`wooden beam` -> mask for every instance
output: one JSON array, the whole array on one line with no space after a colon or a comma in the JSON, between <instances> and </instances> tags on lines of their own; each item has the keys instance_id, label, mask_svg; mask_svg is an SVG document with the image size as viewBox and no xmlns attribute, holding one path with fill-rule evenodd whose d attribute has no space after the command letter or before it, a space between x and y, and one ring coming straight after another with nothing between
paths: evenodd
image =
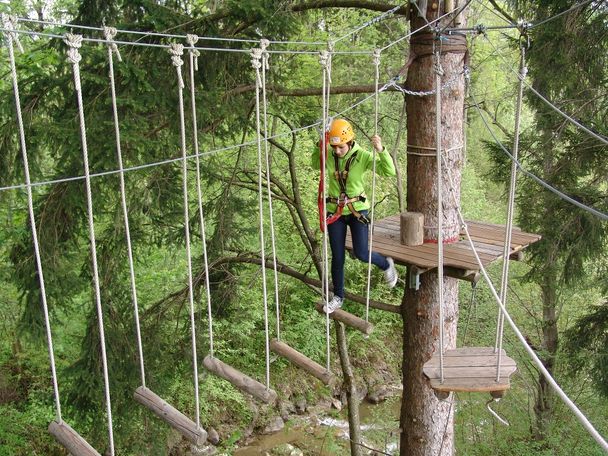
<instances>
[{"instance_id":1,"label":"wooden beam","mask_svg":"<svg viewBox=\"0 0 608 456\"><path fill-rule=\"evenodd\" d=\"M203 428L199 427L192 420L169 404L149 389L142 386L135 390L134 399L154 413L158 417L180 433L189 441L197 446L203 445L207 439L207 433Z\"/></svg>"},{"instance_id":2,"label":"wooden beam","mask_svg":"<svg viewBox=\"0 0 608 456\"><path fill-rule=\"evenodd\" d=\"M341 309L338 309L333 312L329 314L329 318L342 322L346 325L358 330L367 335L371 333L373 329L373 325L360 318ZM317 303L315 307L318 312L324 315L326 314L323 310L323 303Z\"/></svg>"},{"instance_id":3,"label":"wooden beam","mask_svg":"<svg viewBox=\"0 0 608 456\"><path fill-rule=\"evenodd\" d=\"M276 392L257 381L249 377L227 364L209 355L204 358L203 363L208 370L218 376L223 378L242 391L252 396L265 403L271 404L275 402L277 398Z\"/></svg>"},{"instance_id":4,"label":"wooden beam","mask_svg":"<svg viewBox=\"0 0 608 456\"><path fill-rule=\"evenodd\" d=\"M65 422L52 421L49 425L48 429L50 434L54 436L57 441L71 454L74 456L101 456L90 444Z\"/></svg>"},{"instance_id":5,"label":"wooden beam","mask_svg":"<svg viewBox=\"0 0 608 456\"><path fill-rule=\"evenodd\" d=\"M271 350L279 355L284 357L294 364L323 382L325 385L329 385L333 379L332 373L322 366L304 355L283 342L279 341L276 339L271 339L270 346Z\"/></svg>"}]
</instances>

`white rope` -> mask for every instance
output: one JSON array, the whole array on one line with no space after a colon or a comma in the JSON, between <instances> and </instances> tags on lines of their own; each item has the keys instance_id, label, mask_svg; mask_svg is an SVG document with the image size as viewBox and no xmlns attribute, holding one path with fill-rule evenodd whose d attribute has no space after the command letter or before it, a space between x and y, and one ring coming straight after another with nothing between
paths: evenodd
<instances>
[{"instance_id":1,"label":"white rope","mask_svg":"<svg viewBox=\"0 0 608 456\"><path fill-rule=\"evenodd\" d=\"M276 246L275 237L273 206L271 184L271 169L269 156L267 106L266 74L269 69L269 55L267 48L269 44L269 40L261 40L260 47L262 50L262 66L261 70L262 76L262 94L263 112L264 134L264 143L266 167L266 176L268 200L269 212L269 220L271 235L270 234L272 251L274 280L275 303L276 319L276 334L277 340L280 340L280 312L279 291Z\"/></svg>"},{"instance_id":2,"label":"white rope","mask_svg":"<svg viewBox=\"0 0 608 456\"><path fill-rule=\"evenodd\" d=\"M268 312L267 286L266 279L266 269L264 228L262 170L262 145L261 130L260 107L260 93L262 84L260 71L262 67L262 49L258 48L251 49L251 64L255 71L256 81L256 129L257 141L258 163L258 198L259 210L260 232L260 253L263 291L266 356L266 387L270 390L270 356L269 335Z\"/></svg>"},{"instance_id":3,"label":"white rope","mask_svg":"<svg viewBox=\"0 0 608 456\"><path fill-rule=\"evenodd\" d=\"M370 301L372 253L373 247L374 214L376 181L376 162L377 152L374 146L372 148L372 188L370 210L370 225L368 231L368 263L367 276L366 299L366 304L365 321L369 322L369 305ZM374 128L374 135L378 135L379 100L379 94L378 90L379 80L379 69L381 53L381 50L376 50L373 55L373 62L375 70L374 87L375 87Z\"/></svg>"},{"instance_id":4,"label":"white rope","mask_svg":"<svg viewBox=\"0 0 608 456\"><path fill-rule=\"evenodd\" d=\"M322 69L323 76L322 115L321 142L320 160L323 160L324 165L321 169L321 174L323 178L322 206L324 210L322 215L323 225L323 254L322 283L324 287L325 308L329 309L329 277L328 230L326 209L328 177L327 174L327 162L326 151L327 147L326 138L326 130L328 126L331 77L331 61L333 44L329 43L327 51L321 51L319 55L319 59ZM326 369L330 372L330 335L329 312L325 311L326 335Z\"/></svg>"},{"instance_id":5,"label":"white rope","mask_svg":"<svg viewBox=\"0 0 608 456\"><path fill-rule=\"evenodd\" d=\"M557 383L534 351L530 346L521 332L510 316L506 308L503 304L480 258L474 243L470 234L464 217L458 204L455 205L457 213L468 242L475 257L476 261L485 280L489 287L491 293L508 323L528 354L536 365L549 384L554 390L560 398L575 415L582 425L600 446L606 451L608 451L608 443L589 421L585 415L580 411L576 405L566 394ZM454 183L449 168L447 168L447 173L450 184L450 189L454 202L457 203L454 193Z\"/></svg>"},{"instance_id":6,"label":"white rope","mask_svg":"<svg viewBox=\"0 0 608 456\"><path fill-rule=\"evenodd\" d=\"M101 346L101 353L105 395L107 416L109 437L109 450L111 456L115 455L113 432L112 415L106 346L100 288L96 246L91 183L89 173L88 148L87 144L86 129L81 87L79 63L81 59L79 51L82 41L81 35L66 34L64 40L68 47L67 57L72 66L74 81L77 98L85 176L85 182L88 222L92 261L94 290L97 312Z\"/></svg>"},{"instance_id":7,"label":"white rope","mask_svg":"<svg viewBox=\"0 0 608 456\"><path fill-rule=\"evenodd\" d=\"M514 209L515 194L516 190L517 168L515 161L518 157L521 115L523 100L523 86L527 70L525 63L525 47L523 44L520 48L521 55L520 60L520 69L518 93L516 104L513 150L512 154L515 160L511 162L511 173L508 202L507 218L503 254L503 264L500 291L500 297L505 309L507 306L507 295L509 271L510 259L510 248L512 236ZM497 317L497 329L495 347L495 353L497 353L496 382L500 381L500 372L502 357L503 334L504 328L504 315L499 311Z\"/></svg>"},{"instance_id":8,"label":"white rope","mask_svg":"<svg viewBox=\"0 0 608 456\"><path fill-rule=\"evenodd\" d=\"M210 287L208 255L206 241L206 237L205 220L203 210L201 180L197 117L195 90L195 80L194 75L198 68L198 58L201 54L194 46L198 39L197 35L187 35L187 41L189 45L190 87L191 108L192 112L193 141L196 160L196 172L197 194L198 208L200 223L201 240L203 253L205 277L205 286L207 305L209 348L209 353L212 358L214 357L213 318L212 313Z\"/></svg>"},{"instance_id":9,"label":"white rope","mask_svg":"<svg viewBox=\"0 0 608 456\"><path fill-rule=\"evenodd\" d=\"M125 229L130 277L131 292L134 309L134 316L140 366L141 380L141 385L146 388L145 370L139 311L132 247L126 195L120 132L117 104L115 81L115 75L113 61L113 54L115 53L119 61L122 61L118 48L114 45L108 44L108 51L109 73L113 115L119 172L120 192ZM116 34L116 30L108 27L104 29L104 34L107 40L111 41Z\"/></svg>"},{"instance_id":10,"label":"white rope","mask_svg":"<svg viewBox=\"0 0 608 456\"><path fill-rule=\"evenodd\" d=\"M441 63L441 53L438 49L435 53L435 86L437 90L435 95L436 101L436 146L437 168L437 231L438 253L438 290L439 312L439 337L440 345L439 350L440 372L440 382L444 383L444 361L443 357L444 347L444 285L443 281L444 277L443 240L443 201L442 150L441 104L442 100L440 86L441 88L441 78L444 73Z\"/></svg>"},{"instance_id":11,"label":"white rope","mask_svg":"<svg viewBox=\"0 0 608 456\"><path fill-rule=\"evenodd\" d=\"M197 352L193 280L190 238L188 184L188 175L187 162L185 158L186 154L186 142L185 121L183 91L184 86L181 68L184 62L181 58L183 54L183 44L172 43L169 52L171 56L172 63L176 70L176 74L178 83L178 103L182 157L183 200L184 208L184 227L188 277L188 294L192 343L193 366L195 401L195 412L197 428L200 428L200 415L199 386Z\"/></svg>"},{"instance_id":12,"label":"white rope","mask_svg":"<svg viewBox=\"0 0 608 456\"><path fill-rule=\"evenodd\" d=\"M34 210L32 191L30 184L30 174L24 125L23 121L19 88L14 51L14 37L10 34L5 34L9 56L17 119L22 156L26 183L28 184L27 188L28 209L36 263L40 288L40 294L44 317L48 351L50 363L52 381L55 401L56 419L58 423L62 422L61 404L56 370L54 350L48 307L45 284L38 238L37 228ZM3 21L9 22L11 20L7 16L2 16Z\"/></svg>"}]
</instances>

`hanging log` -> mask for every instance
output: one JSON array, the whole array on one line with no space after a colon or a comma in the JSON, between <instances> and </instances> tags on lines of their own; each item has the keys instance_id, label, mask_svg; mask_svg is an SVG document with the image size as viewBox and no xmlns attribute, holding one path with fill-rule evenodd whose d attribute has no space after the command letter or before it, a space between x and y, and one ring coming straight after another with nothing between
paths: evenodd
<instances>
[{"instance_id":1,"label":"hanging log","mask_svg":"<svg viewBox=\"0 0 608 456\"><path fill-rule=\"evenodd\" d=\"M67 423L63 422L52 421L49 425L49 433L54 436L57 441L71 454L74 456L100 456L100 454L82 437L72 428Z\"/></svg>"},{"instance_id":2,"label":"hanging log","mask_svg":"<svg viewBox=\"0 0 608 456\"><path fill-rule=\"evenodd\" d=\"M315 377L321 381L326 385L329 385L333 379L332 373L322 366L286 344L276 339L272 339L270 343L270 347L273 352L288 359L289 361Z\"/></svg>"},{"instance_id":3,"label":"hanging log","mask_svg":"<svg viewBox=\"0 0 608 456\"><path fill-rule=\"evenodd\" d=\"M371 333L373 329L373 325L370 323L350 313L340 309L336 309L335 311L329 314L329 318L343 323L346 325L358 330L367 335ZM323 303L316 303L316 310L321 314L325 315L323 308Z\"/></svg>"},{"instance_id":4,"label":"hanging log","mask_svg":"<svg viewBox=\"0 0 608 456\"><path fill-rule=\"evenodd\" d=\"M206 369L218 376L226 380L242 391L265 403L270 404L275 402L277 398L276 392L257 381L249 377L227 364L209 355L204 358L203 363Z\"/></svg>"},{"instance_id":5,"label":"hanging log","mask_svg":"<svg viewBox=\"0 0 608 456\"><path fill-rule=\"evenodd\" d=\"M143 405L181 434L189 441L195 445L199 446L204 444L207 439L207 432L202 428L198 426L192 420L169 404L160 397L146 387L141 386L135 390L134 399L138 402Z\"/></svg>"}]
</instances>

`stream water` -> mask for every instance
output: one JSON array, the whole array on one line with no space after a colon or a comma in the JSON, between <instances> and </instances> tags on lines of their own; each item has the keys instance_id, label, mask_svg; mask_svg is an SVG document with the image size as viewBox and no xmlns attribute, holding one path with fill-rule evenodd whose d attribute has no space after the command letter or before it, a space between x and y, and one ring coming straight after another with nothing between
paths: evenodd
<instances>
[{"instance_id":1,"label":"stream water","mask_svg":"<svg viewBox=\"0 0 608 456\"><path fill-rule=\"evenodd\" d=\"M335 411L306 417L299 417L287 423L284 429L273 434L256 436L249 441L246 446L236 449L232 455L237 456L279 455L302 455L313 454L321 456L333 456L350 454L348 438L348 421L346 408L340 412ZM367 447L376 449L386 453L393 454L397 448L397 430L399 426L399 396L394 396L377 405L362 402L360 406L360 419L363 444ZM370 454L371 450L366 450L363 454ZM293 451L289 449L294 447Z\"/></svg>"}]
</instances>

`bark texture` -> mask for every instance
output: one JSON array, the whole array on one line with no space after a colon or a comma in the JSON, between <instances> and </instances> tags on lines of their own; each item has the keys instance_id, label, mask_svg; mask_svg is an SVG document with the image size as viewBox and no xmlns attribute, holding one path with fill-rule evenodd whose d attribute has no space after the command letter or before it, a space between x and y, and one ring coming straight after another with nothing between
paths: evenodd
<instances>
[{"instance_id":1,"label":"bark texture","mask_svg":"<svg viewBox=\"0 0 608 456\"><path fill-rule=\"evenodd\" d=\"M458 283L456 279L444 277L443 323L439 319L438 276L437 272L429 272L421 276L420 290L407 288L402 302L403 332L403 396L401 414L400 454L409 456L448 455L454 454L453 406L449 400L440 402L435 395L422 371L423 366L439 348L439 325L444 324L444 349L455 348L458 313ZM443 164L442 174L443 196L443 239L457 238L459 230L458 215L456 209L460 202L463 134L464 77L460 76L455 84L441 93L442 152L447 162ZM424 237L428 240L437 239L437 169L435 156L407 155L407 211L423 213L425 218ZM427 148L436 148L436 96L419 97L407 96L407 143L412 152L434 153ZM409 69L406 86L415 90L431 90L435 83L435 68L433 56L427 55L416 58ZM442 85L463 70L464 57L463 53L446 53L441 56L441 64L444 74L441 79ZM429 22L444 12L432 10L433 4L429 4L427 17ZM412 17L412 30L424 25L424 18ZM417 146L425 149L416 149L411 146Z\"/></svg>"}]
</instances>

